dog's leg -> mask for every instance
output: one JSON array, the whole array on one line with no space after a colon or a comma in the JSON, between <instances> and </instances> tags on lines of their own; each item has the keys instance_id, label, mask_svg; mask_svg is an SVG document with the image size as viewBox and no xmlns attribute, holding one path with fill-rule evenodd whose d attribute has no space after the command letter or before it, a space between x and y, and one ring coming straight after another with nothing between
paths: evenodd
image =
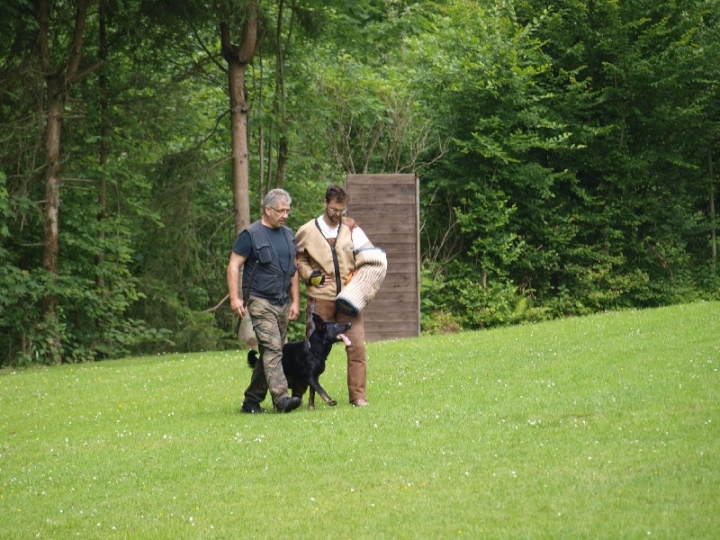
<instances>
[{"instance_id":1,"label":"dog's leg","mask_svg":"<svg viewBox=\"0 0 720 540\"><path fill-rule=\"evenodd\" d=\"M307 383L300 383L292 379L288 379L288 385L293 397L298 397L302 400L305 393L308 390L309 386Z\"/></svg>"},{"instance_id":2,"label":"dog's leg","mask_svg":"<svg viewBox=\"0 0 720 540\"><path fill-rule=\"evenodd\" d=\"M315 398L315 390L311 385L309 392L309 409L314 411L315 407L315 402L314 404Z\"/></svg>"},{"instance_id":3,"label":"dog's leg","mask_svg":"<svg viewBox=\"0 0 720 540\"><path fill-rule=\"evenodd\" d=\"M327 392L323 389L316 377L311 377L308 381L310 385L310 392L312 408L314 408L314 393L317 392L328 405L333 406L337 405L337 403L334 399L329 396Z\"/></svg>"}]
</instances>

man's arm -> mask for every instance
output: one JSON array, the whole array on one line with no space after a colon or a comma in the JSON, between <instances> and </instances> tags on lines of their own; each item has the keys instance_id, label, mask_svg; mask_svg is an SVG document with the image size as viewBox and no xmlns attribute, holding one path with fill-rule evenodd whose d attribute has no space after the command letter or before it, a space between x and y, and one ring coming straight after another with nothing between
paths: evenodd
<instances>
[{"instance_id":1,"label":"man's arm","mask_svg":"<svg viewBox=\"0 0 720 540\"><path fill-rule=\"evenodd\" d=\"M365 249L374 247L365 233L360 227L356 225L351 231L351 237L353 240L354 250L357 251L361 249Z\"/></svg>"},{"instance_id":2,"label":"man's arm","mask_svg":"<svg viewBox=\"0 0 720 540\"><path fill-rule=\"evenodd\" d=\"M245 316L246 309L239 290L239 284L240 270L246 260L246 258L232 251L227 269L227 283L231 309L241 317Z\"/></svg>"},{"instance_id":3,"label":"man's arm","mask_svg":"<svg viewBox=\"0 0 720 540\"><path fill-rule=\"evenodd\" d=\"M292 275L291 282L290 292L291 298L291 305L289 313L289 320L295 320L299 317L300 311L300 294L299 277L299 273L297 270L293 276Z\"/></svg>"},{"instance_id":4,"label":"man's arm","mask_svg":"<svg viewBox=\"0 0 720 540\"><path fill-rule=\"evenodd\" d=\"M298 270L299 278L307 283L313 270L311 265L310 258L306 250L309 239L308 233L305 227L301 227L296 236L297 245L298 251L296 259L296 263Z\"/></svg>"}]
</instances>

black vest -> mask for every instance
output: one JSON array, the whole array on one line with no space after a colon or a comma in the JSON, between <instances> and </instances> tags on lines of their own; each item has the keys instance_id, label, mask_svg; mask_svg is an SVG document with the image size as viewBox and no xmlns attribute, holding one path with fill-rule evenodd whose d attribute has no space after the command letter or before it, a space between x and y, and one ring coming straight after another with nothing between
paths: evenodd
<instances>
[{"instance_id":1,"label":"black vest","mask_svg":"<svg viewBox=\"0 0 720 540\"><path fill-rule=\"evenodd\" d=\"M247 227L253 246L253 252L243 265L243 277L242 286L244 299L247 299L250 295L265 299L276 305L283 305L291 301L290 295L291 279L297 269L295 263L297 252L297 246L295 236L290 228L286 226L281 227L287 242L290 255L290 259L287 271L283 271L278 255L269 238L262 224L259 220Z\"/></svg>"}]
</instances>

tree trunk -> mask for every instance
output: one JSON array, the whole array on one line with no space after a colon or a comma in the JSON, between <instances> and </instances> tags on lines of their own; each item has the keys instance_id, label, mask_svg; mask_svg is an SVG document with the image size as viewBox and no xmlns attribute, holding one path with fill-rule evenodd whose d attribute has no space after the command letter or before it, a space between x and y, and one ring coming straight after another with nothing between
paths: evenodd
<instances>
[{"instance_id":1,"label":"tree trunk","mask_svg":"<svg viewBox=\"0 0 720 540\"><path fill-rule=\"evenodd\" d=\"M47 361L57 364L62 361L61 336L58 330L58 309L59 299L54 285L59 272L58 260L59 252L59 228L58 219L60 199L59 178L60 146L60 128L64 103L60 95L58 77L52 77L47 80L48 97L49 101L46 122L45 143L46 149L45 180L46 185L45 194L44 244L43 267L50 275L52 284L43 301L43 318L48 335L47 340L49 348Z\"/></svg>"},{"instance_id":2,"label":"tree trunk","mask_svg":"<svg viewBox=\"0 0 720 540\"><path fill-rule=\"evenodd\" d=\"M52 280L56 280L59 273L59 225L60 189L60 157L61 127L64 108L70 87L77 78L82 54L85 25L88 8L92 0L77 0L72 42L68 52L67 60L60 69L52 65L50 50L50 21L52 5L49 0L39 0L38 7L39 41L41 66L46 83L47 114L45 132L45 144L46 152L45 175L46 186L43 265L50 275ZM49 348L48 355L51 362L58 363L62 361L61 340L58 322L58 307L59 301L56 289L52 286L43 302L43 318L47 327Z\"/></svg>"},{"instance_id":3,"label":"tree trunk","mask_svg":"<svg viewBox=\"0 0 720 540\"><path fill-rule=\"evenodd\" d=\"M709 204L711 231L711 262L713 274L715 277L717 274L717 232L716 221L715 198L715 185L713 161L712 146L712 142L708 148L708 165L710 182L709 189Z\"/></svg>"},{"instance_id":4,"label":"tree trunk","mask_svg":"<svg viewBox=\"0 0 720 540\"><path fill-rule=\"evenodd\" d=\"M46 151L45 174L46 187L45 194L44 254L43 261L43 266L53 276L58 276L59 231L58 218L60 198L59 190L60 137L62 114L64 103L58 89L59 83L57 78L50 78L47 83L49 100L46 123L45 142ZM55 299L51 304L56 304L58 299Z\"/></svg>"},{"instance_id":5,"label":"tree trunk","mask_svg":"<svg viewBox=\"0 0 720 540\"><path fill-rule=\"evenodd\" d=\"M283 187L287 169L289 154L288 129L288 123L286 111L286 96L284 72L285 60L285 53L283 43L283 29L284 11L285 1L280 1L278 11L276 40L277 52L277 59L275 101L274 109L276 117L276 121L279 125L278 160L275 182L275 187L279 189ZM291 23L287 43L290 43L290 35L292 31L292 21Z\"/></svg>"},{"instance_id":6,"label":"tree trunk","mask_svg":"<svg viewBox=\"0 0 720 540\"><path fill-rule=\"evenodd\" d=\"M287 136L283 133L280 138L278 150L278 165L276 173L276 177L275 188L283 188L284 182L286 176L289 153L289 146Z\"/></svg>"},{"instance_id":7,"label":"tree trunk","mask_svg":"<svg viewBox=\"0 0 720 540\"><path fill-rule=\"evenodd\" d=\"M240 232L250 224L249 207L249 157L248 124L248 113L249 109L245 97L245 65L239 62L237 58L231 58L229 62L229 77L231 121L232 166L233 176L233 193L236 233Z\"/></svg>"},{"instance_id":8,"label":"tree trunk","mask_svg":"<svg viewBox=\"0 0 720 540\"><path fill-rule=\"evenodd\" d=\"M106 169L109 151L110 122L109 117L109 94L107 77L104 66L99 74L100 104L100 140L99 157L100 173L98 198L99 208L98 221L102 222L107 216L106 204L107 192ZM107 57L106 28L106 0L100 0L99 17L99 46L98 59L104 65ZM96 279L97 287L104 292L105 286L103 267L105 257L104 250L101 249L97 256L96 261L98 268ZM100 240L104 240L105 235L102 225L99 232Z\"/></svg>"},{"instance_id":9,"label":"tree trunk","mask_svg":"<svg viewBox=\"0 0 720 540\"><path fill-rule=\"evenodd\" d=\"M249 191L249 161L248 116L249 108L246 97L245 72L255 53L258 42L258 7L257 0L247 3L245 21L243 26L240 46L231 44L230 29L228 23L221 23L221 35L223 56L228 64L231 122L232 163L233 179L233 199L236 236L250 224ZM244 317L240 329L240 338L250 346L256 346L256 341L249 317Z\"/></svg>"}]
</instances>

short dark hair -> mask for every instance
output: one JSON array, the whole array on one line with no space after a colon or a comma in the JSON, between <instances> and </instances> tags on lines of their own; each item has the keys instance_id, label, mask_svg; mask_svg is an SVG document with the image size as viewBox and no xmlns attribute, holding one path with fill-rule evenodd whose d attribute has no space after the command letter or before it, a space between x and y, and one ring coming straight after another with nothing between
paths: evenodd
<instances>
[{"instance_id":1,"label":"short dark hair","mask_svg":"<svg viewBox=\"0 0 720 540\"><path fill-rule=\"evenodd\" d=\"M344 203L349 200L349 196L346 190L342 187L336 184L328 186L325 196L325 201L329 203L330 201L335 200L340 203Z\"/></svg>"}]
</instances>

